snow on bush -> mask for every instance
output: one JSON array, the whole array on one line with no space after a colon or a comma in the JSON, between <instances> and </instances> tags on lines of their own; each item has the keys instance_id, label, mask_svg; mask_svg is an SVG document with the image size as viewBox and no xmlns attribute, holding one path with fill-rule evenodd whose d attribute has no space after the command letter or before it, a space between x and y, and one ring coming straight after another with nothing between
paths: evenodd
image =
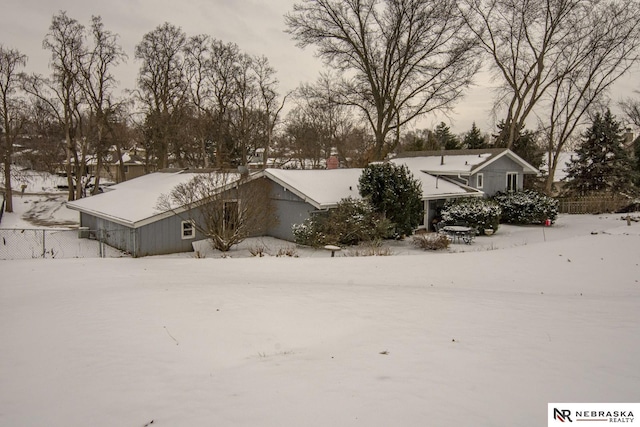
<instances>
[{"instance_id":1,"label":"snow on bush","mask_svg":"<svg viewBox=\"0 0 640 427\"><path fill-rule=\"evenodd\" d=\"M505 223L520 224L528 224L543 223L548 219L554 222L558 215L558 201L548 196L533 190L523 190L525 191L512 192L508 193L502 192L498 193L494 196L494 200L500 205L502 213L501 217L501 221Z\"/></svg>"},{"instance_id":2,"label":"snow on bush","mask_svg":"<svg viewBox=\"0 0 640 427\"><path fill-rule=\"evenodd\" d=\"M462 198L453 200L446 203L442 210L441 216L445 224L452 225L460 223L464 223L471 227L476 227L480 234L484 234L484 229L492 229L496 232L499 225L501 214L500 206L494 201L488 199L472 197L474 198Z\"/></svg>"},{"instance_id":3,"label":"snow on bush","mask_svg":"<svg viewBox=\"0 0 640 427\"><path fill-rule=\"evenodd\" d=\"M301 224L293 224L292 231L296 243L316 247L332 244L337 245L355 245L361 242L367 242L391 237L393 225L390 221L374 211L372 206L366 201L347 198L339 202L336 208L328 212L317 213L308 218Z\"/></svg>"}]
</instances>

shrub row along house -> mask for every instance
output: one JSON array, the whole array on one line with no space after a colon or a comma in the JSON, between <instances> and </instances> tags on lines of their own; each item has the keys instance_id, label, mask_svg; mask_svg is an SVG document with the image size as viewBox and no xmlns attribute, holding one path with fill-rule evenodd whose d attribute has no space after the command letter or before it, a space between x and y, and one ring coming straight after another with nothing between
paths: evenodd
<instances>
[{"instance_id":1,"label":"shrub row along house","mask_svg":"<svg viewBox=\"0 0 640 427\"><path fill-rule=\"evenodd\" d=\"M113 186L103 194L67 203L68 208L80 211L80 225L103 239L110 245L136 256L143 256L193 251L193 242L209 237L206 232L214 227L232 240L234 230L254 216L268 212L272 220L261 219L245 232L249 235L263 235L293 241L293 224L299 224L315 212L333 209L344 198L359 199L358 181L363 169L286 170L269 168L247 174L214 172L198 170L167 170L150 174ZM477 197L490 196L499 191L521 190L524 174L538 174L537 170L508 149L488 149L412 153L392 159L393 164L406 165L421 185L424 216L421 227L427 227L447 200L463 197ZM208 218L215 215L206 209L215 202L220 219L214 224ZM267 195L268 207L256 201L259 195ZM224 178L203 180L198 178L212 175ZM200 191L203 186L213 187L206 191ZM245 209L253 204L255 209Z\"/></svg>"}]
</instances>

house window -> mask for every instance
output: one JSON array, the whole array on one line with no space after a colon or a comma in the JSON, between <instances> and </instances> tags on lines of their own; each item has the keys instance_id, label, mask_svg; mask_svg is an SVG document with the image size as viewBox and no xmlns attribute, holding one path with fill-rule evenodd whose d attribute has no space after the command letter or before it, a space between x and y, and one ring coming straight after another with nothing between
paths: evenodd
<instances>
[{"instance_id":1,"label":"house window","mask_svg":"<svg viewBox=\"0 0 640 427\"><path fill-rule=\"evenodd\" d=\"M224 230L234 230L238 227L239 213L239 202L236 200L228 200L224 201L223 208L223 224Z\"/></svg>"},{"instance_id":2,"label":"house window","mask_svg":"<svg viewBox=\"0 0 640 427\"><path fill-rule=\"evenodd\" d=\"M518 190L518 173L516 172L508 172L506 176L506 190L509 192L513 192Z\"/></svg>"},{"instance_id":3,"label":"house window","mask_svg":"<svg viewBox=\"0 0 640 427\"><path fill-rule=\"evenodd\" d=\"M195 238L195 227L193 221L183 221L181 224L181 231L182 239L191 239Z\"/></svg>"},{"instance_id":4,"label":"house window","mask_svg":"<svg viewBox=\"0 0 640 427\"><path fill-rule=\"evenodd\" d=\"M483 187L483 175L482 173L478 173L476 177L477 188L480 189L484 188Z\"/></svg>"}]
</instances>

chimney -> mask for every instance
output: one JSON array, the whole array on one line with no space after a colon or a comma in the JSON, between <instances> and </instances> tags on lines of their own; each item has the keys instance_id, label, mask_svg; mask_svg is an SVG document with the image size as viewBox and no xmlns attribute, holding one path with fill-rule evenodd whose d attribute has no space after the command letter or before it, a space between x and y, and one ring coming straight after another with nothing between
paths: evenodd
<instances>
[{"instance_id":1,"label":"chimney","mask_svg":"<svg viewBox=\"0 0 640 427\"><path fill-rule=\"evenodd\" d=\"M332 147L331 154L329 157L326 162L326 168L329 169L338 169L339 167L339 160L337 156L337 151L334 147L333 149Z\"/></svg>"},{"instance_id":2,"label":"chimney","mask_svg":"<svg viewBox=\"0 0 640 427\"><path fill-rule=\"evenodd\" d=\"M634 133L633 133L631 128L626 128L623 136L625 145L630 145L634 140Z\"/></svg>"}]
</instances>

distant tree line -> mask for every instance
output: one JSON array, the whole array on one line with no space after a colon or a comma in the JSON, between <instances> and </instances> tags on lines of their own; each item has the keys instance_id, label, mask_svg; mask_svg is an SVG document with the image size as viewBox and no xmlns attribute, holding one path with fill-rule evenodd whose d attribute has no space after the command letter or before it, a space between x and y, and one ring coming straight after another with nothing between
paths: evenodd
<instances>
[{"instance_id":1,"label":"distant tree line","mask_svg":"<svg viewBox=\"0 0 640 427\"><path fill-rule=\"evenodd\" d=\"M117 87L113 70L129 58L119 44L118 35L106 29L100 17L93 17L87 27L63 12L54 15L42 45L50 56L50 76L25 73L27 58L18 51L0 45L0 115L2 130L1 153L6 192L11 199L11 165L17 147L41 168L65 169L71 200L85 195L82 178L89 158L99 167L109 160L124 168L122 157L134 146L142 154L147 172L168 167L233 168L252 162L267 166L269 158L282 167L321 167L328 156L335 153L345 166L363 166L402 149L431 150L500 146L511 148L537 167L543 160L550 172L543 188L549 193L560 153L576 141L596 112L605 112L610 86L640 61L640 6L637 0L566 0L503 2L496 0L433 1L425 0L309 0L296 4L285 17L286 30L301 47L314 47L327 66L315 82L303 83L292 93L281 93L276 71L265 56L245 54L240 47L205 34L190 35L166 22L145 34L135 48L132 58L140 63L136 87L126 92ZM482 64L492 72L496 87L492 108L497 127L484 135L475 124L465 135L455 136L444 122L429 130L416 130L412 125L432 113L448 113L459 103ZM639 127L637 100L629 98L621 104L628 120Z\"/></svg>"}]
</instances>

